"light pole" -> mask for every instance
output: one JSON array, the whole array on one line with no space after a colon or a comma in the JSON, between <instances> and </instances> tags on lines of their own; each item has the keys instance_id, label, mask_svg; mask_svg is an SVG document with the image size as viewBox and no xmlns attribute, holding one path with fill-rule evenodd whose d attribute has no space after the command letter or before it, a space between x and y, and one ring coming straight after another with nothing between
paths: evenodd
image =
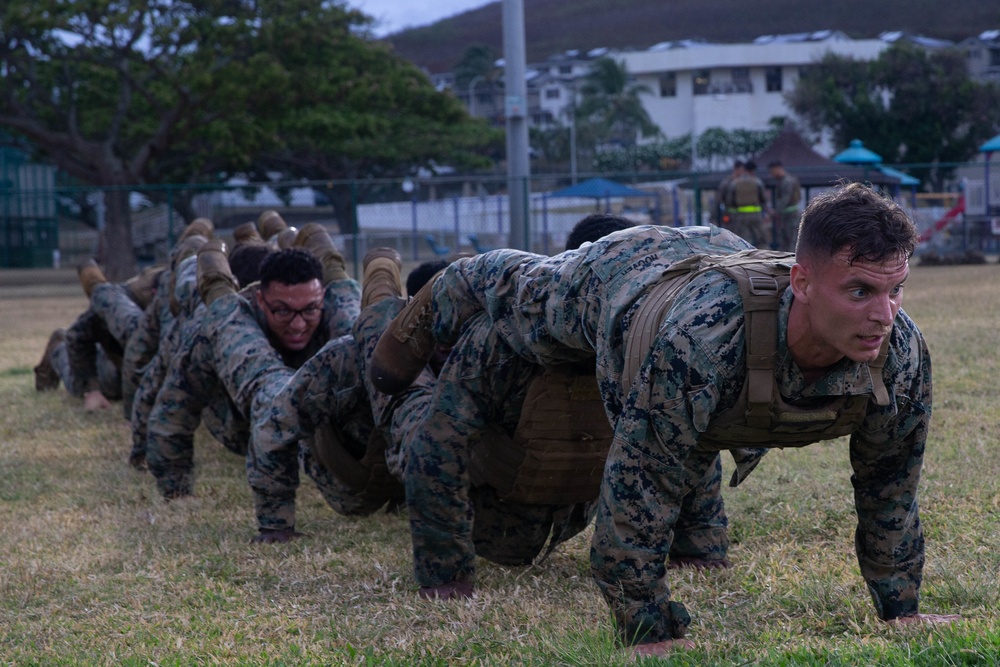
<instances>
[{"instance_id":1,"label":"light pole","mask_svg":"<svg viewBox=\"0 0 1000 667\"><path fill-rule=\"evenodd\" d=\"M480 81L485 80L484 75L475 75L470 81L468 88L469 100L469 115L475 117L475 85Z\"/></svg>"},{"instance_id":2,"label":"light pole","mask_svg":"<svg viewBox=\"0 0 1000 667\"><path fill-rule=\"evenodd\" d=\"M569 107L567 112L569 116L570 163L571 179L571 185L577 184L577 165L576 142L576 127L575 123L576 105L576 88L575 85L568 88L571 96Z\"/></svg>"}]
</instances>

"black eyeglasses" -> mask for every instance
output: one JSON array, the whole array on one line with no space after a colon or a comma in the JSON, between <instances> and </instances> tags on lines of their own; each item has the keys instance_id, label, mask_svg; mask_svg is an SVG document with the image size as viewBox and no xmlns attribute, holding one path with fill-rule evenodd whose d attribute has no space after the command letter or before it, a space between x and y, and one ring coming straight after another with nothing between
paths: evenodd
<instances>
[{"instance_id":1,"label":"black eyeglasses","mask_svg":"<svg viewBox=\"0 0 1000 667\"><path fill-rule=\"evenodd\" d=\"M313 304L301 309L295 309L289 308L285 305L273 306L265 299L261 297L262 301L278 323L287 324L293 321L296 316L301 316L305 322L313 322L317 321L321 318L324 308L320 305Z\"/></svg>"}]
</instances>

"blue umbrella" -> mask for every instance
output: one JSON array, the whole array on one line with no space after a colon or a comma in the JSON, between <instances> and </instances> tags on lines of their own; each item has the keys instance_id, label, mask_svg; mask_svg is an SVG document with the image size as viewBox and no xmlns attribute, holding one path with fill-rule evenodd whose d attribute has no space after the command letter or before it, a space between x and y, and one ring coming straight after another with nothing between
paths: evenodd
<instances>
[{"instance_id":1,"label":"blue umbrella","mask_svg":"<svg viewBox=\"0 0 1000 667\"><path fill-rule=\"evenodd\" d=\"M989 190L990 182L989 165L992 152L1000 151L1000 135L997 135L986 142L980 147L980 151L985 153L984 166L984 183L985 211L988 216L990 213L990 194Z\"/></svg>"},{"instance_id":2,"label":"blue umbrella","mask_svg":"<svg viewBox=\"0 0 1000 667\"><path fill-rule=\"evenodd\" d=\"M838 162L848 164L868 165L881 163L884 159L879 155L864 147L862 141L858 139L854 139L850 143L849 147L834 157L833 159Z\"/></svg>"}]
</instances>

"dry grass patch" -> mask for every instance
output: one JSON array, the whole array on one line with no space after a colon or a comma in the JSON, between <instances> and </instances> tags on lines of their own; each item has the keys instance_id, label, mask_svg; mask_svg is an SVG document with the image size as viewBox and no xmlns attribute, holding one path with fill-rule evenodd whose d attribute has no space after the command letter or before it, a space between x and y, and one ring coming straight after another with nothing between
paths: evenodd
<instances>
[{"instance_id":1,"label":"dry grass patch","mask_svg":"<svg viewBox=\"0 0 1000 667\"><path fill-rule=\"evenodd\" d=\"M91 415L63 391L36 394L31 373L52 328L68 325L85 304L83 297L59 286L51 292L0 296L0 503L0 664L188 665L192 664L623 665L626 655L614 647L608 613L589 576L589 534L579 536L542 563L528 568L507 568L479 561L479 592L473 600L437 604L418 599L412 575L407 520L396 513L349 519L332 513L306 478L300 493L299 528L310 536L289 545L249 545L255 523L242 462L199 432L197 498L167 504L160 500L151 477L128 468L129 432L118 410ZM922 517L929 545L922 606L927 612L964 614L963 624L938 630L890 628L876 619L853 553L854 519L846 444L841 441L802 449L772 451L743 487L725 490L731 526L733 568L723 572L670 574L675 596L687 603L694 619L690 634L700 648L669 660L673 665L984 665L1000 663L1000 583L998 415L996 398L1000 266L915 267L906 289L905 308L925 332L935 363L935 413L921 493Z\"/></svg>"}]
</instances>

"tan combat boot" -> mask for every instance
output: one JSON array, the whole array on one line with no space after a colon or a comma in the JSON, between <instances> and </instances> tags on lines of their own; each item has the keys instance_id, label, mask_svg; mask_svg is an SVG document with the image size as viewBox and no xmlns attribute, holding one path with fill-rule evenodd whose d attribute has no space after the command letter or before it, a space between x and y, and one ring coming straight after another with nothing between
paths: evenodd
<instances>
[{"instance_id":1,"label":"tan combat boot","mask_svg":"<svg viewBox=\"0 0 1000 667\"><path fill-rule=\"evenodd\" d=\"M362 309L387 297L400 297L402 293L402 284L400 273L402 262L400 255L394 248L380 247L368 251L363 260L362 295L360 305Z\"/></svg>"},{"instance_id":2,"label":"tan combat boot","mask_svg":"<svg viewBox=\"0 0 1000 667\"><path fill-rule=\"evenodd\" d=\"M126 281L124 284L135 303L144 309L152 301L160 275L166 268L159 265L145 269L134 277Z\"/></svg>"},{"instance_id":3,"label":"tan combat boot","mask_svg":"<svg viewBox=\"0 0 1000 667\"><path fill-rule=\"evenodd\" d=\"M97 285L108 281L105 275L94 260L90 259L80 264L77 269L80 282L88 299L90 298L94 289Z\"/></svg>"},{"instance_id":4,"label":"tan combat boot","mask_svg":"<svg viewBox=\"0 0 1000 667\"><path fill-rule=\"evenodd\" d=\"M209 218L200 217L193 220L182 232L178 238L178 245L187 238L195 235L199 235L209 239L213 238L214 230L214 225Z\"/></svg>"},{"instance_id":5,"label":"tan combat boot","mask_svg":"<svg viewBox=\"0 0 1000 667\"><path fill-rule=\"evenodd\" d=\"M259 215L257 225L261 236L265 241L270 242L272 237L288 227L285 221L277 211L271 210L266 210Z\"/></svg>"},{"instance_id":6,"label":"tan combat boot","mask_svg":"<svg viewBox=\"0 0 1000 667\"><path fill-rule=\"evenodd\" d=\"M234 244L239 245L254 243L264 243L264 240L259 233L255 223L251 221L242 224L238 226L233 230Z\"/></svg>"},{"instance_id":7,"label":"tan combat boot","mask_svg":"<svg viewBox=\"0 0 1000 667\"><path fill-rule=\"evenodd\" d=\"M327 285L336 280L343 280L348 278L346 271L346 265L343 257L337 249L332 239L324 227L320 223L310 222L303 226L299 231L294 242L294 247L302 247L309 251L319 260L323 267L323 284Z\"/></svg>"},{"instance_id":8,"label":"tan combat boot","mask_svg":"<svg viewBox=\"0 0 1000 667\"><path fill-rule=\"evenodd\" d=\"M421 288L392 321L379 339L373 352L369 372L372 383L380 392L397 395L412 384L433 354L436 346L431 327L433 319L432 296L433 285L440 272Z\"/></svg>"},{"instance_id":9,"label":"tan combat boot","mask_svg":"<svg viewBox=\"0 0 1000 667\"><path fill-rule=\"evenodd\" d=\"M36 391L44 391L56 389L60 382L60 378L53 365L51 359L56 348L65 341L66 335L66 330L61 328L53 331L49 339L40 362L34 369Z\"/></svg>"},{"instance_id":10,"label":"tan combat boot","mask_svg":"<svg viewBox=\"0 0 1000 667\"><path fill-rule=\"evenodd\" d=\"M220 240L213 240L204 244L198 252L197 277L198 290L203 302L208 306L219 297L239 291L238 284L232 273L228 262L226 245Z\"/></svg>"},{"instance_id":11,"label":"tan combat boot","mask_svg":"<svg viewBox=\"0 0 1000 667\"><path fill-rule=\"evenodd\" d=\"M277 234L276 242L279 249L284 249L294 247L294 243L298 233L298 229L295 227L288 227Z\"/></svg>"}]
</instances>

